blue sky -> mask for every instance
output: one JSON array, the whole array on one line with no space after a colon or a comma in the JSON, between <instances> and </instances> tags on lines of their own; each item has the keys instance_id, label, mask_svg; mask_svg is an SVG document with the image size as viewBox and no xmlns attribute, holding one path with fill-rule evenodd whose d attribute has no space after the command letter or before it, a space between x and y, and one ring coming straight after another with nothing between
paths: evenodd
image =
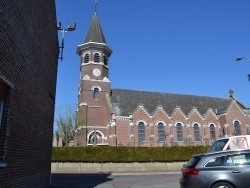
<instances>
[{"instance_id":1,"label":"blue sky","mask_svg":"<svg viewBox=\"0 0 250 188\"><path fill-rule=\"evenodd\" d=\"M99 19L108 45L114 50L109 62L109 77L111 81L111 87L115 88L148 91L228 98L230 89L234 90L235 97L249 108L250 106L250 83L247 78L247 74L250 74L250 61L244 60L236 63L235 58L239 56L250 57L250 0L245 0L98 0L97 9ZM62 27L67 28L68 22L76 22L76 30L65 34L64 61L59 61L57 83L56 106L76 104L78 91L80 72L80 58L76 53L77 46L83 42L89 27L95 8L95 0L56 0L57 20L62 22ZM60 43L62 34L59 30L58 35Z\"/></svg>"}]
</instances>

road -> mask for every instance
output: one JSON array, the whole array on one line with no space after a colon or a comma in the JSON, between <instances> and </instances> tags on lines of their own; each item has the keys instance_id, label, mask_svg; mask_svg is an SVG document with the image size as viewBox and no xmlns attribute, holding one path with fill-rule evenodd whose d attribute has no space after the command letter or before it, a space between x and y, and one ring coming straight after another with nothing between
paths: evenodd
<instances>
[{"instance_id":1,"label":"road","mask_svg":"<svg viewBox=\"0 0 250 188\"><path fill-rule=\"evenodd\" d=\"M115 173L85 174L51 174L51 188L179 188L179 179L182 175L179 173L173 173L168 173Z\"/></svg>"}]
</instances>

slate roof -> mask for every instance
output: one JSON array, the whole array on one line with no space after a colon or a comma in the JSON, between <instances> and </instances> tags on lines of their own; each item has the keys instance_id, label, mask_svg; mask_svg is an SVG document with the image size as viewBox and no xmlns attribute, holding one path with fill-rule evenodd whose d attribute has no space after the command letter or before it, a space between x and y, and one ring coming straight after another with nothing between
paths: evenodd
<instances>
[{"instance_id":1,"label":"slate roof","mask_svg":"<svg viewBox=\"0 0 250 188\"><path fill-rule=\"evenodd\" d=\"M143 105L150 115L156 110L157 106L161 105L166 112L167 112L170 116L178 105L187 116L195 106L199 112L203 115L207 112L208 108L214 109L214 113L217 109L217 114L219 114L226 111L226 110L231 103L232 99L219 98L213 97L202 96L190 95L176 94L155 92L143 91L130 90L122 89L112 89L111 101L112 105L112 109L114 113L118 116L127 116L135 111L139 105L139 104ZM245 107L240 105L241 109Z\"/></svg>"},{"instance_id":2,"label":"slate roof","mask_svg":"<svg viewBox=\"0 0 250 188\"><path fill-rule=\"evenodd\" d=\"M106 45L106 41L104 35L104 34L101 27L97 14L97 12L95 12L93 17L87 34L85 38L84 43L93 42L101 43L105 43Z\"/></svg>"}]
</instances>

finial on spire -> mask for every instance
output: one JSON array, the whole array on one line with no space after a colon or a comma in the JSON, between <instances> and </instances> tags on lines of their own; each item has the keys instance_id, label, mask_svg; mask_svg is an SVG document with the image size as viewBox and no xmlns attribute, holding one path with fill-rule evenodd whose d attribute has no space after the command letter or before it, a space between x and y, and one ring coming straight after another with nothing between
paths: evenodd
<instances>
[{"instance_id":1,"label":"finial on spire","mask_svg":"<svg viewBox=\"0 0 250 188\"><path fill-rule=\"evenodd\" d=\"M95 0L95 12L97 12L97 0Z\"/></svg>"},{"instance_id":2,"label":"finial on spire","mask_svg":"<svg viewBox=\"0 0 250 188\"><path fill-rule=\"evenodd\" d=\"M234 100L234 91L231 89L230 88L229 95L230 93L230 98L233 98Z\"/></svg>"}]
</instances>

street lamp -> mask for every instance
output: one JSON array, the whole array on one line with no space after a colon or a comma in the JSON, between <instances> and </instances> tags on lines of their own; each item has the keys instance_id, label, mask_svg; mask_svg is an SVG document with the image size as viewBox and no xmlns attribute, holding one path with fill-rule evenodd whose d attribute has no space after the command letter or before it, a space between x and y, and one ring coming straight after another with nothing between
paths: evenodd
<instances>
[{"instance_id":1,"label":"street lamp","mask_svg":"<svg viewBox=\"0 0 250 188\"><path fill-rule=\"evenodd\" d=\"M59 47L61 50L60 57L57 58L60 59L62 62L63 57L64 41L64 36L67 31L74 31L76 28L76 23L68 23L68 28L66 29L61 28L61 22L57 22L57 30L61 30L62 34L62 39L61 46Z\"/></svg>"},{"instance_id":2,"label":"street lamp","mask_svg":"<svg viewBox=\"0 0 250 188\"><path fill-rule=\"evenodd\" d=\"M237 61L242 61L240 60L245 59L249 61L250 63L250 59L246 57L238 57L234 60ZM249 82L250 80L250 74L247 75Z\"/></svg>"}]
</instances>

